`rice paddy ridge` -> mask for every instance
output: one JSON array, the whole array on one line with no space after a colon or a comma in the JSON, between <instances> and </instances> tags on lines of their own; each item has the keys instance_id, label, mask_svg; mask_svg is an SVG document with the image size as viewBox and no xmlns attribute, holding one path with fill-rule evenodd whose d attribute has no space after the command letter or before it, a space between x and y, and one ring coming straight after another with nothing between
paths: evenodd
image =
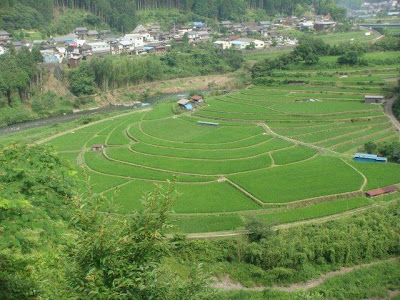
<instances>
[{"instance_id":1,"label":"rice paddy ridge","mask_svg":"<svg viewBox=\"0 0 400 300\"><path fill-rule=\"evenodd\" d=\"M142 113L142 112L150 110L152 108L143 108L145 109L140 109L115 116L108 117L100 120L96 121L68 130L48 137L35 142L37 144L43 144L48 142L56 138L78 130L86 128L93 125L99 124L106 121L111 120L112 120L136 113Z\"/></svg>"},{"instance_id":2,"label":"rice paddy ridge","mask_svg":"<svg viewBox=\"0 0 400 300\"><path fill-rule=\"evenodd\" d=\"M290 148L294 147L296 145L290 145L290 146L266 152L258 153L260 154L251 155L243 157L232 158L216 159L198 158L182 157L172 156L162 155L150 154L134 150L130 147L124 147L127 148L131 152L147 156L159 157L172 158L183 160L205 161L217 162L220 161L229 161L244 160L261 156L272 153L272 152ZM232 150L234 149L229 149Z\"/></svg>"},{"instance_id":3,"label":"rice paddy ridge","mask_svg":"<svg viewBox=\"0 0 400 300\"><path fill-rule=\"evenodd\" d=\"M279 230L283 230L300 226L311 224L317 224L345 218L370 210L377 207L386 206L391 204L400 199L400 198L395 198L395 199L385 202L372 203L372 204L365 206L326 216L313 218L304 220L287 223L280 224L271 226L271 230L275 231ZM227 230L225 231L212 232L196 233L190 233L186 235L188 239L205 239L223 238L237 236L246 235L251 232L244 230Z\"/></svg>"},{"instance_id":4,"label":"rice paddy ridge","mask_svg":"<svg viewBox=\"0 0 400 300\"><path fill-rule=\"evenodd\" d=\"M317 146L313 144L299 141L285 136L280 135L274 132L268 125L264 123L260 123L260 126L262 126L268 134L271 134L277 137L295 144L304 146L318 150L320 152L327 153L335 156L342 157L348 157L348 155L344 154L322 147Z\"/></svg>"}]
</instances>

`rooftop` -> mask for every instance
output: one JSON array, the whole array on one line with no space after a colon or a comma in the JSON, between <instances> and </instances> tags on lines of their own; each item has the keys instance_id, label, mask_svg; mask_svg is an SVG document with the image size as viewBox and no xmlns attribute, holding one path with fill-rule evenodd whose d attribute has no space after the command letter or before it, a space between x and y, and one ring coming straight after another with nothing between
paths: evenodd
<instances>
[{"instance_id":1,"label":"rooftop","mask_svg":"<svg viewBox=\"0 0 400 300\"><path fill-rule=\"evenodd\" d=\"M182 99L177 102L179 105L185 105L190 103L190 100L186 99Z\"/></svg>"},{"instance_id":2,"label":"rooftop","mask_svg":"<svg viewBox=\"0 0 400 300\"><path fill-rule=\"evenodd\" d=\"M376 99L376 98L381 99L382 99L385 97L381 95L365 95L366 100L367 99L371 98Z\"/></svg>"},{"instance_id":3,"label":"rooftop","mask_svg":"<svg viewBox=\"0 0 400 300\"><path fill-rule=\"evenodd\" d=\"M398 189L398 187L394 185L393 186L383 187L385 188L380 188L368 191L365 193L369 196L375 196L384 194L389 193L396 192Z\"/></svg>"}]
</instances>

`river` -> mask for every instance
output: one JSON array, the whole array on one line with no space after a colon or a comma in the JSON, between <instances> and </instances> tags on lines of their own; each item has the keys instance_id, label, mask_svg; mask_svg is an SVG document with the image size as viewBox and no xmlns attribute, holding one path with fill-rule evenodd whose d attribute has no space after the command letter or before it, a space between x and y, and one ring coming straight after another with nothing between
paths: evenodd
<instances>
[{"instance_id":1,"label":"river","mask_svg":"<svg viewBox=\"0 0 400 300\"><path fill-rule=\"evenodd\" d=\"M153 105L157 102L163 100L173 98L179 98L188 96L190 94L187 92L181 92L183 93L166 94L148 99L145 103L148 105L142 106L128 106L113 105L91 109L83 110L75 113L63 115L55 116L47 118L23 122L2 127L0 127L0 136L33 128L47 126L55 124L69 122L77 119L83 116L114 112L115 111L125 111L132 110L144 107Z\"/></svg>"}]
</instances>

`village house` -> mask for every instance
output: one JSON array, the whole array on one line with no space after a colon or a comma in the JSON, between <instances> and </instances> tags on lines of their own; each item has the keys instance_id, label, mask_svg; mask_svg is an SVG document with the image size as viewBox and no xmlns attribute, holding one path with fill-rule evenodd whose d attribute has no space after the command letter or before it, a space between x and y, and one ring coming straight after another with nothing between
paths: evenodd
<instances>
[{"instance_id":1,"label":"village house","mask_svg":"<svg viewBox=\"0 0 400 300\"><path fill-rule=\"evenodd\" d=\"M91 39L97 39L99 35L98 31L96 30L89 30L87 34L87 37Z\"/></svg>"},{"instance_id":2,"label":"village house","mask_svg":"<svg viewBox=\"0 0 400 300\"><path fill-rule=\"evenodd\" d=\"M182 26L178 28L177 33L182 36L186 33L192 32L193 30L193 28L189 26Z\"/></svg>"},{"instance_id":3,"label":"village house","mask_svg":"<svg viewBox=\"0 0 400 300\"><path fill-rule=\"evenodd\" d=\"M260 26L268 28L272 26L271 22L267 21L260 21L259 23L258 21L258 26Z\"/></svg>"},{"instance_id":4,"label":"village house","mask_svg":"<svg viewBox=\"0 0 400 300\"><path fill-rule=\"evenodd\" d=\"M110 45L104 42L87 42L84 46L88 47L88 49L92 49L90 51L93 55L97 54L98 55L107 54L111 53Z\"/></svg>"},{"instance_id":5,"label":"village house","mask_svg":"<svg viewBox=\"0 0 400 300\"><path fill-rule=\"evenodd\" d=\"M230 41L217 41L213 43L214 48L217 49L226 50L224 49L229 49L233 46L232 45Z\"/></svg>"},{"instance_id":6,"label":"village house","mask_svg":"<svg viewBox=\"0 0 400 300\"><path fill-rule=\"evenodd\" d=\"M134 49L140 48L144 47L145 43L145 36L141 34L126 34L123 38L123 40L128 40L133 42Z\"/></svg>"},{"instance_id":7,"label":"village house","mask_svg":"<svg viewBox=\"0 0 400 300\"><path fill-rule=\"evenodd\" d=\"M60 53L55 49L54 48L52 49L40 50L40 52L43 58L44 63L62 63L62 61L64 57L64 55Z\"/></svg>"},{"instance_id":8,"label":"village house","mask_svg":"<svg viewBox=\"0 0 400 300\"><path fill-rule=\"evenodd\" d=\"M209 40L211 37L210 33L207 31L199 31L197 32L200 40Z\"/></svg>"},{"instance_id":9,"label":"village house","mask_svg":"<svg viewBox=\"0 0 400 300\"><path fill-rule=\"evenodd\" d=\"M236 41L248 43L248 45L252 44L253 42L255 49L261 49L265 47L265 42L257 39L245 38L240 38L236 40L234 41Z\"/></svg>"},{"instance_id":10,"label":"village house","mask_svg":"<svg viewBox=\"0 0 400 300\"><path fill-rule=\"evenodd\" d=\"M236 40L235 40L231 42L232 48L240 50L244 50L247 46L250 46L250 43L248 42Z\"/></svg>"},{"instance_id":11,"label":"village house","mask_svg":"<svg viewBox=\"0 0 400 300\"><path fill-rule=\"evenodd\" d=\"M79 36L78 37L82 38L86 37L88 33L88 29L85 27L77 27L75 30L75 34Z\"/></svg>"},{"instance_id":12,"label":"village house","mask_svg":"<svg viewBox=\"0 0 400 300\"><path fill-rule=\"evenodd\" d=\"M306 21L299 23L298 28L298 29L303 30L310 30L314 29L314 22L312 21Z\"/></svg>"},{"instance_id":13,"label":"village house","mask_svg":"<svg viewBox=\"0 0 400 300\"><path fill-rule=\"evenodd\" d=\"M282 23L285 25L292 26L297 24L298 22L298 18L294 16L290 17L288 17L284 19Z\"/></svg>"},{"instance_id":14,"label":"village house","mask_svg":"<svg viewBox=\"0 0 400 300\"><path fill-rule=\"evenodd\" d=\"M80 63L81 63L82 57L81 55L76 55L78 56L73 55L68 58L68 67L72 69L79 67Z\"/></svg>"},{"instance_id":15,"label":"village house","mask_svg":"<svg viewBox=\"0 0 400 300\"><path fill-rule=\"evenodd\" d=\"M0 46L0 55L6 54L5 53L5 48L2 46Z\"/></svg>"},{"instance_id":16,"label":"village house","mask_svg":"<svg viewBox=\"0 0 400 300\"><path fill-rule=\"evenodd\" d=\"M118 43L121 38L121 37L117 35L108 34L103 37L103 41L109 43L109 44L114 43Z\"/></svg>"},{"instance_id":17,"label":"village house","mask_svg":"<svg viewBox=\"0 0 400 300\"><path fill-rule=\"evenodd\" d=\"M138 25L132 32L134 34L141 34L146 33L148 32L146 28L142 25Z\"/></svg>"},{"instance_id":18,"label":"village house","mask_svg":"<svg viewBox=\"0 0 400 300\"><path fill-rule=\"evenodd\" d=\"M315 21L314 24L314 29L317 31L331 31L335 30L336 26L336 22L330 21Z\"/></svg>"},{"instance_id":19,"label":"village house","mask_svg":"<svg viewBox=\"0 0 400 300\"><path fill-rule=\"evenodd\" d=\"M11 44L17 52L18 51L23 47L23 46L22 42L18 41L14 41L12 42L11 43Z\"/></svg>"},{"instance_id":20,"label":"village house","mask_svg":"<svg viewBox=\"0 0 400 300\"><path fill-rule=\"evenodd\" d=\"M121 52L129 53L131 52L135 49L134 44L132 40L127 40L123 39L119 41L120 48L119 46L120 53Z\"/></svg>"},{"instance_id":21,"label":"village house","mask_svg":"<svg viewBox=\"0 0 400 300\"><path fill-rule=\"evenodd\" d=\"M161 30L161 26L157 24L153 25L149 28L149 31L156 32L160 32Z\"/></svg>"},{"instance_id":22,"label":"village house","mask_svg":"<svg viewBox=\"0 0 400 300\"><path fill-rule=\"evenodd\" d=\"M7 42L12 40L11 34L6 31L2 30L0 30L0 41Z\"/></svg>"},{"instance_id":23,"label":"village house","mask_svg":"<svg viewBox=\"0 0 400 300\"><path fill-rule=\"evenodd\" d=\"M199 30L205 30L203 29L207 26L206 23L200 22L193 22L192 25L194 29Z\"/></svg>"},{"instance_id":24,"label":"village house","mask_svg":"<svg viewBox=\"0 0 400 300\"><path fill-rule=\"evenodd\" d=\"M233 32L237 32L241 33L245 31L245 27L241 24L235 24L231 26L230 29Z\"/></svg>"},{"instance_id":25,"label":"village house","mask_svg":"<svg viewBox=\"0 0 400 300\"><path fill-rule=\"evenodd\" d=\"M51 39L52 43L57 44L64 44L70 42L75 42L78 38L79 37L75 34L68 34L63 36L55 37Z\"/></svg>"},{"instance_id":26,"label":"village house","mask_svg":"<svg viewBox=\"0 0 400 300\"><path fill-rule=\"evenodd\" d=\"M232 27L232 23L229 21L221 21L219 24L221 27L230 28Z\"/></svg>"},{"instance_id":27,"label":"village house","mask_svg":"<svg viewBox=\"0 0 400 300\"><path fill-rule=\"evenodd\" d=\"M383 102L384 98L384 96L380 95L365 95L365 99L364 103L367 104L381 104Z\"/></svg>"}]
</instances>

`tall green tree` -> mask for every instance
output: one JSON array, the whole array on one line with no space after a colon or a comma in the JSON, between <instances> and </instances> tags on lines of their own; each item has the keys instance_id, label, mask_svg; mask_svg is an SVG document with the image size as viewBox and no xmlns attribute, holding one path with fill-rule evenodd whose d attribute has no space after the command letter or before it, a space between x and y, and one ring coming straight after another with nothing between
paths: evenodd
<instances>
[{"instance_id":1,"label":"tall green tree","mask_svg":"<svg viewBox=\"0 0 400 300\"><path fill-rule=\"evenodd\" d=\"M88 62L83 62L77 69L71 70L69 74L69 78L70 86L72 93L78 96L83 95L90 95L94 94L95 90L95 75Z\"/></svg>"},{"instance_id":2,"label":"tall green tree","mask_svg":"<svg viewBox=\"0 0 400 300\"><path fill-rule=\"evenodd\" d=\"M169 211L172 203L177 195L172 184L164 191L159 186L156 191L145 194L142 201L142 210L133 212L129 217L123 219L110 217L100 211L102 200L96 197L81 202L73 225L81 232L71 253L75 268L70 270L73 285L88 299L203 299L208 295L204 289L207 282L201 273L193 274L186 280L178 277L168 270L162 268L161 264L162 258L168 256L172 245L167 235L169 224Z\"/></svg>"}]
</instances>

